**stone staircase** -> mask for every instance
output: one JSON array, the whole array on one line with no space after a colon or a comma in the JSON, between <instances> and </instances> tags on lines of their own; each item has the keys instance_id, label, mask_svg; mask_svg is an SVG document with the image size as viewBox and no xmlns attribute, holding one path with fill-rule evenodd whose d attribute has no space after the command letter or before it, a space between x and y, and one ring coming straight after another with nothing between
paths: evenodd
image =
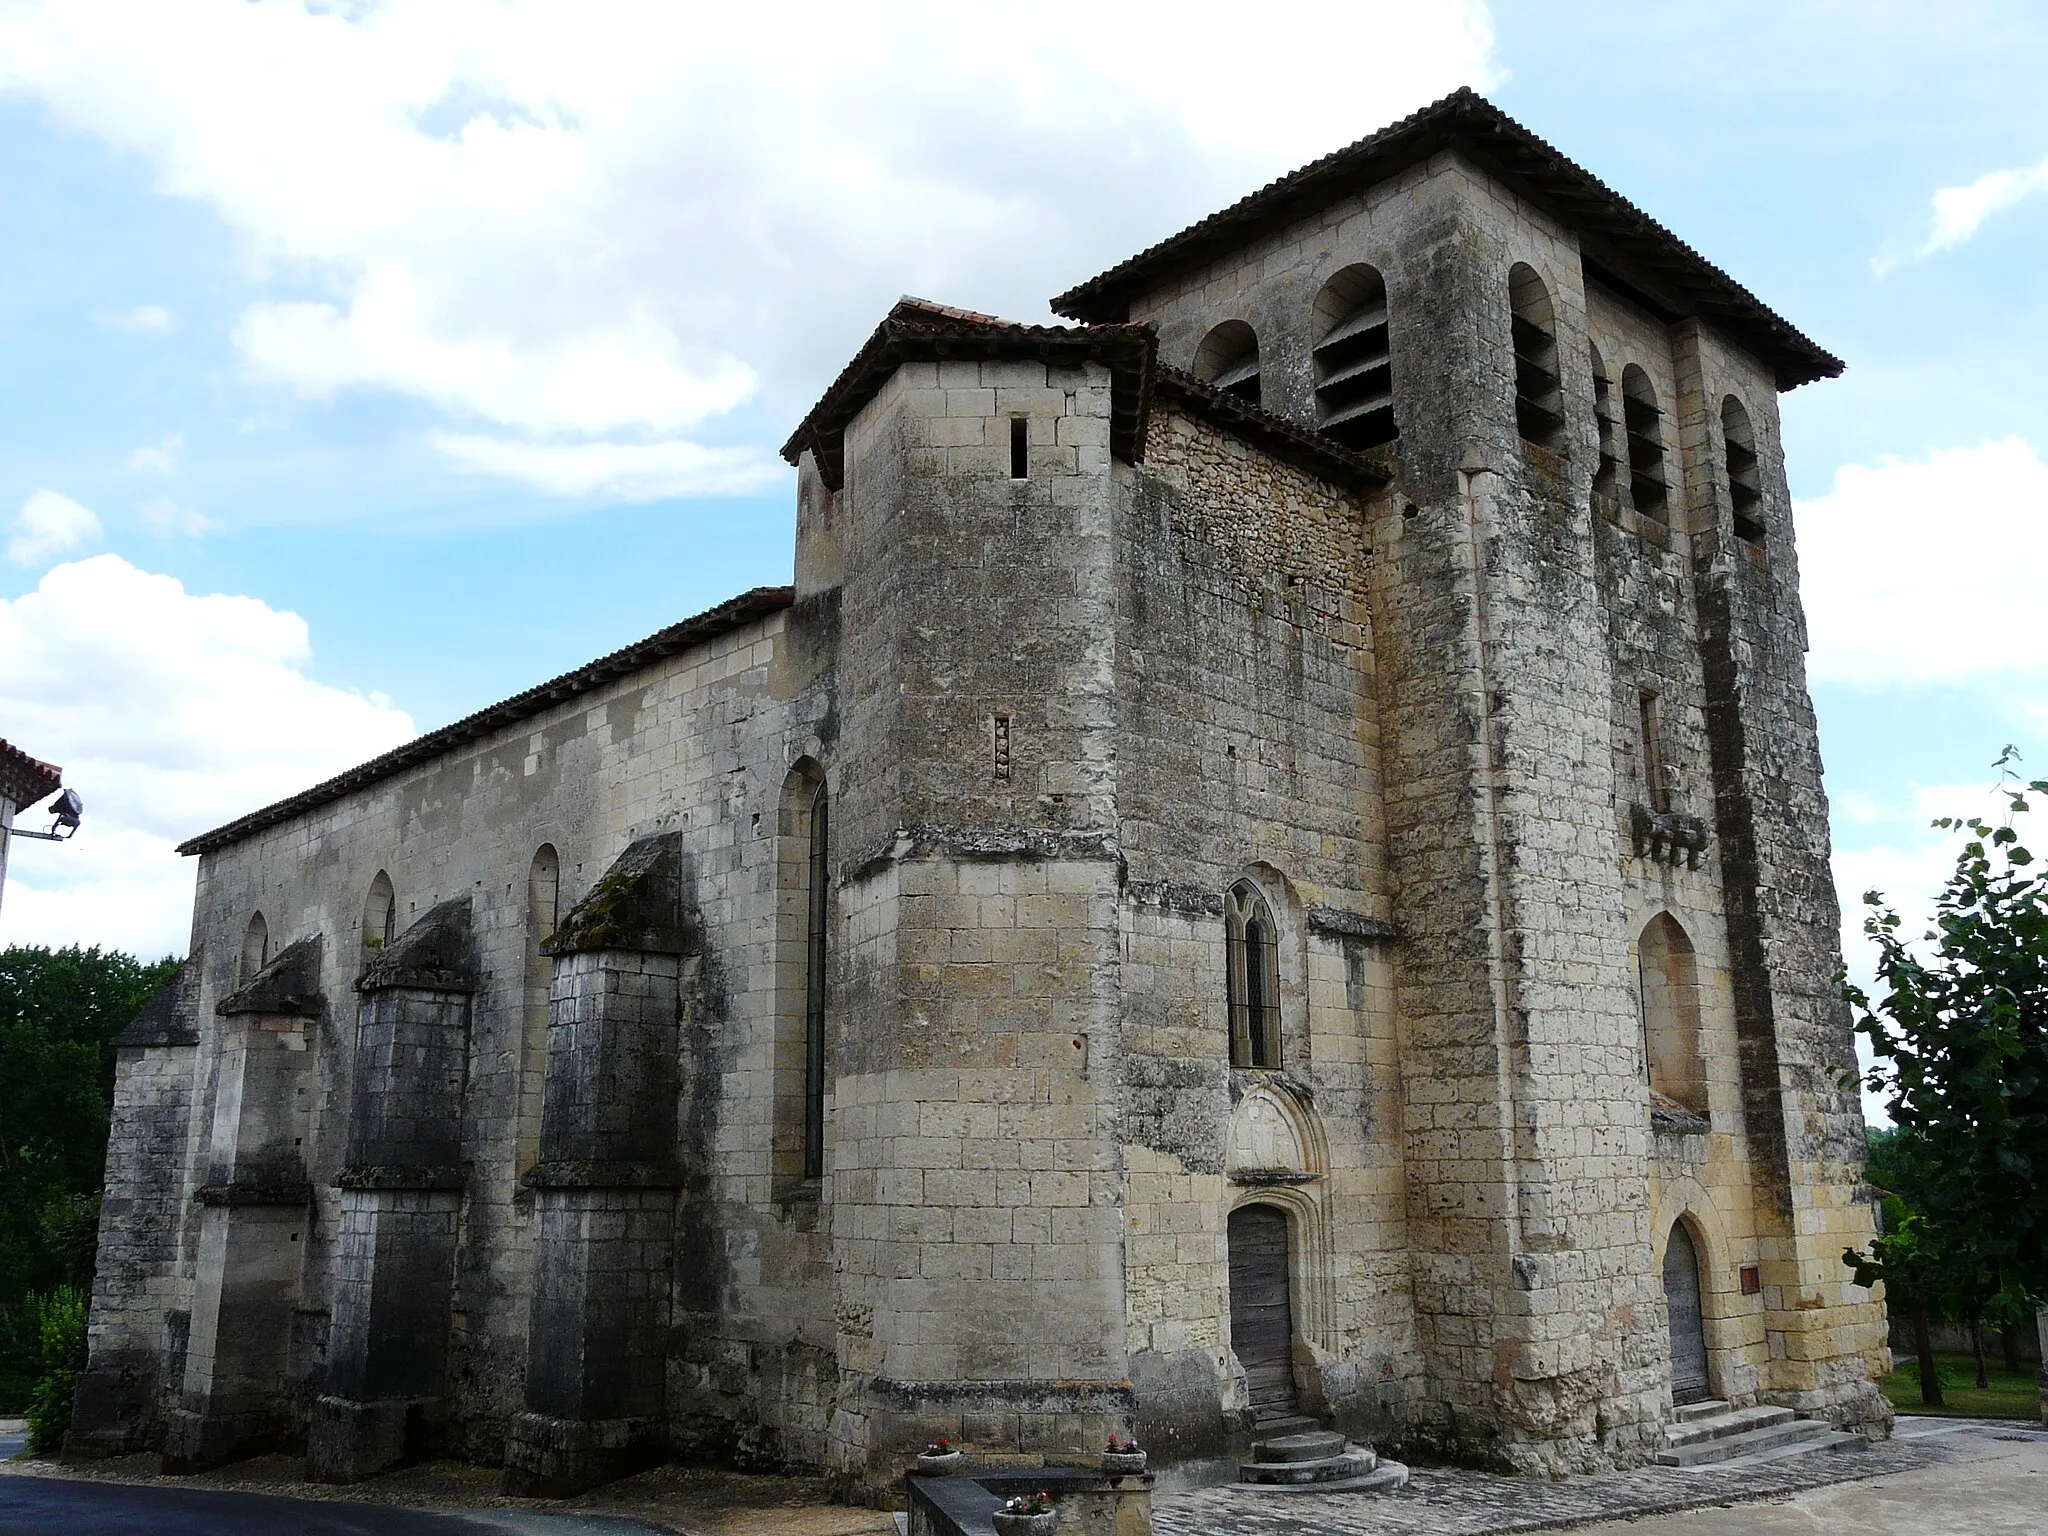
<instances>
[{"instance_id":1,"label":"stone staircase","mask_svg":"<svg viewBox=\"0 0 2048 1536\"><path fill-rule=\"evenodd\" d=\"M1726 1401L1712 1400L1678 1406L1673 1423L1665 1427L1667 1446L1657 1457L1660 1464L1674 1467L1723 1469L1756 1465L1814 1452L1865 1448L1869 1442L1861 1435L1834 1431L1825 1421L1798 1418L1791 1408L1763 1405L1733 1410Z\"/></svg>"},{"instance_id":2,"label":"stone staircase","mask_svg":"<svg viewBox=\"0 0 2048 1536\"><path fill-rule=\"evenodd\" d=\"M1263 1436L1254 1443L1252 1461L1240 1464L1238 1487L1265 1492L1383 1491L1401 1487L1408 1481L1408 1469L1400 1463L1380 1460L1370 1448L1349 1443L1343 1435L1319 1427L1312 1419L1266 1421L1259 1426Z\"/></svg>"}]
</instances>

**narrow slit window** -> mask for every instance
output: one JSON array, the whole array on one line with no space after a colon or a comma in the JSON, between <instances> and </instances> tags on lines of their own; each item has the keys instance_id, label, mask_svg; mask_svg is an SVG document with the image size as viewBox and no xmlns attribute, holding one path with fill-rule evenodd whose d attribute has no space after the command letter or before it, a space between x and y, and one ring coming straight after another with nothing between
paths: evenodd
<instances>
[{"instance_id":1,"label":"narrow slit window","mask_svg":"<svg viewBox=\"0 0 2048 1536\"><path fill-rule=\"evenodd\" d=\"M1738 537L1753 544L1762 544L1766 534L1761 510L1762 496L1761 470L1750 419L1740 400L1731 394L1723 400L1722 418L1727 477L1735 532Z\"/></svg>"},{"instance_id":2,"label":"narrow slit window","mask_svg":"<svg viewBox=\"0 0 2048 1536\"><path fill-rule=\"evenodd\" d=\"M808 1180L822 1177L824 1170L826 1063L826 1013L830 910L828 850L828 794L821 783L812 802L809 831L806 953L803 1176Z\"/></svg>"},{"instance_id":3,"label":"narrow slit window","mask_svg":"<svg viewBox=\"0 0 2048 1536\"><path fill-rule=\"evenodd\" d=\"M1594 493L1611 498L1616 495L1619 475L1619 458L1617 448L1617 425L1614 414L1613 385L1597 347L1590 347L1596 425L1598 434L1598 458L1593 484Z\"/></svg>"},{"instance_id":4,"label":"narrow slit window","mask_svg":"<svg viewBox=\"0 0 2048 1536\"><path fill-rule=\"evenodd\" d=\"M1010 475L1013 480L1022 480L1028 478L1028 420L1023 417L1013 417L1010 422Z\"/></svg>"},{"instance_id":5,"label":"narrow slit window","mask_svg":"<svg viewBox=\"0 0 2048 1536\"><path fill-rule=\"evenodd\" d=\"M1669 495L1660 412L1651 382L1642 368L1631 364L1624 370L1622 382L1624 423L1629 465L1631 501L1638 515L1664 522Z\"/></svg>"},{"instance_id":6,"label":"narrow slit window","mask_svg":"<svg viewBox=\"0 0 2048 1536\"><path fill-rule=\"evenodd\" d=\"M1362 264L1345 267L1324 286L1314 305L1322 339L1313 349L1317 422L1321 432L1349 449L1364 449L1394 440L1398 434L1393 405L1388 303L1384 280L1374 268Z\"/></svg>"},{"instance_id":7,"label":"narrow slit window","mask_svg":"<svg viewBox=\"0 0 2048 1536\"><path fill-rule=\"evenodd\" d=\"M1517 424L1520 435L1528 442L1554 450L1560 445L1564 423L1554 309L1547 288L1538 274L1526 264L1515 264L1509 275L1512 340L1515 367Z\"/></svg>"},{"instance_id":8,"label":"narrow slit window","mask_svg":"<svg viewBox=\"0 0 2048 1536\"><path fill-rule=\"evenodd\" d=\"M1243 320L1228 320L1212 329L1197 351L1193 372L1222 391L1253 405L1261 404L1260 359L1257 337L1251 327Z\"/></svg>"},{"instance_id":9,"label":"narrow slit window","mask_svg":"<svg viewBox=\"0 0 2048 1536\"><path fill-rule=\"evenodd\" d=\"M1265 900L1248 882L1239 882L1226 897L1226 961L1229 1010L1231 1064L1236 1067L1275 1069L1282 1065L1280 1022L1277 925Z\"/></svg>"},{"instance_id":10,"label":"narrow slit window","mask_svg":"<svg viewBox=\"0 0 2048 1536\"><path fill-rule=\"evenodd\" d=\"M1639 697L1640 736L1642 755L1642 770L1647 795L1651 808L1660 814L1669 810L1669 792L1661 739L1661 712L1659 696L1654 691L1642 690Z\"/></svg>"}]
</instances>

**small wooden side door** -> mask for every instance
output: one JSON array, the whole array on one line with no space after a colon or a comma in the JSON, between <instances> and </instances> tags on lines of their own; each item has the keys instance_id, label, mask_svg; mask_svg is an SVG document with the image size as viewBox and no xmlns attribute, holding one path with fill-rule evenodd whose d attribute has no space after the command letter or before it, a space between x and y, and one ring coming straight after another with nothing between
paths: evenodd
<instances>
[{"instance_id":1,"label":"small wooden side door","mask_svg":"<svg viewBox=\"0 0 2048 1536\"><path fill-rule=\"evenodd\" d=\"M1293 1373L1288 1220L1283 1210L1270 1205L1251 1205L1230 1213L1228 1231L1232 1346L1246 1373L1254 1410L1260 1418L1285 1417L1297 1411Z\"/></svg>"}]
</instances>

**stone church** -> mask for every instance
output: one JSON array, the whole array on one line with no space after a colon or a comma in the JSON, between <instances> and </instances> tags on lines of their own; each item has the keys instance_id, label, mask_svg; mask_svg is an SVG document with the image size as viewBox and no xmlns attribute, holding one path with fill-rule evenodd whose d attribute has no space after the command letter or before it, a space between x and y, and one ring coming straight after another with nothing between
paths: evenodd
<instances>
[{"instance_id":1,"label":"stone church","mask_svg":"<svg viewBox=\"0 0 2048 1536\"><path fill-rule=\"evenodd\" d=\"M1536 1472L1628 1465L1656 1455L1682 1405L1710 1398L1884 1434L1884 1310L1840 1262L1873 1231L1850 1034L1777 396L1842 365L1677 237L1477 95L1463 91L1248 196L1052 301L1071 325L1022 325L910 298L895 305L787 442L797 473L794 585L759 588L183 845L200 863L189 962L122 1039L90 1341L71 1449L159 1452L177 1470L302 1443L310 1477L347 1481L426 1453L502 1465L512 1490L570 1491L668 1455L823 1469L850 1495L885 1489L930 1436L1006 1458L1094 1450L1116 1429L1198 1476L1265 1423L1315 1420L1365 1440Z\"/></svg>"}]
</instances>

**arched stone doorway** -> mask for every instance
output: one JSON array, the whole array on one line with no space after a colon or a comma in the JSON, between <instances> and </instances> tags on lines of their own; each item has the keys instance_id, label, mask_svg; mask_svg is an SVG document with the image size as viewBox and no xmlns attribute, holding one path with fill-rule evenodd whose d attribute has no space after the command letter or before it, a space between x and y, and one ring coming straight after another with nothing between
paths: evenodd
<instances>
[{"instance_id":1,"label":"arched stone doorway","mask_svg":"<svg viewBox=\"0 0 2048 1536\"><path fill-rule=\"evenodd\" d=\"M1292 1358L1294 1329L1290 1293L1289 1223L1285 1211L1271 1204L1249 1204L1230 1213L1228 1220L1231 1334L1232 1348L1245 1372L1251 1405L1258 1418L1287 1417L1297 1410Z\"/></svg>"},{"instance_id":2,"label":"arched stone doorway","mask_svg":"<svg viewBox=\"0 0 2048 1536\"><path fill-rule=\"evenodd\" d=\"M1711 1395L1705 1340L1701 1272L1696 1247L1683 1220L1671 1228L1664 1259L1663 1282L1668 1308L1674 1404L1683 1404L1705 1400Z\"/></svg>"}]
</instances>

